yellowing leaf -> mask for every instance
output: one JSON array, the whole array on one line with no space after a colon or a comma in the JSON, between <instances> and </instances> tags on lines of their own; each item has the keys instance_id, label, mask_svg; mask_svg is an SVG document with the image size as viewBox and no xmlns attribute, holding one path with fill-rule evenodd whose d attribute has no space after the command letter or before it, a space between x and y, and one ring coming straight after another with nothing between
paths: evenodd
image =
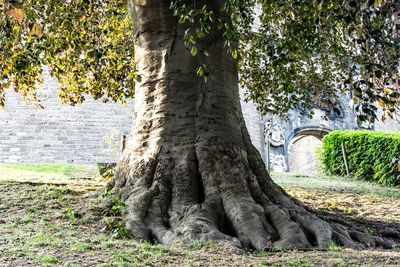
<instances>
[{"instance_id":1,"label":"yellowing leaf","mask_svg":"<svg viewBox=\"0 0 400 267\"><path fill-rule=\"evenodd\" d=\"M382 0L375 0L374 5L376 7L380 6L382 4Z\"/></svg>"},{"instance_id":2,"label":"yellowing leaf","mask_svg":"<svg viewBox=\"0 0 400 267\"><path fill-rule=\"evenodd\" d=\"M386 94L390 94L391 92L391 90L387 87L384 88L384 93Z\"/></svg>"},{"instance_id":3,"label":"yellowing leaf","mask_svg":"<svg viewBox=\"0 0 400 267\"><path fill-rule=\"evenodd\" d=\"M134 2L138 5L142 5L142 6L146 5L147 0L137 0Z\"/></svg>"},{"instance_id":4,"label":"yellowing leaf","mask_svg":"<svg viewBox=\"0 0 400 267\"><path fill-rule=\"evenodd\" d=\"M349 36L349 27L344 27L344 32L346 36Z\"/></svg>"},{"instance_id":5,"label":"yellowing leaf","mask_svg":"<svg viewBox=\"0 0 400 267\"><path fill-rule=\"evenodd\" d=\"M12 17L21 22L24 18L24 14L22 9L19 9L17 8L12 7L6 11L6 14L10 17Z\"/></svg>"},{"instance_id":6,"label":"yellowing leaf","mask_svg":"<svg viewBox=\"0 0 400 267\"><path fill-rule=\"evenodd\" d=\"M30 33L31 35L35 35L39 37L41 37L43 34L43 28L40 24L36 23L35 23L32 28Z\"/></svg>"},{"instance_id":7,"label":"yellowing leaf","mask_svg":"<svg viewBox=\"0 0 400 267\"><path fill-rule=\"evenodd\" d=\"M293 12L291 11L290 10L289 15L293 21L295 18L295 16Z\"/></svg>"},{"instance_id":8,"label":"yellowing leaf","mask_svg":"<svg viewBox=\"0 0 400 267\"><path fill-rule=\"evenodd\" d=\"M2 75L7 75L9 73L9 69L5 68L2 70Z\"/></svg>"},{"instance_id":9,"label":"yellowing leaf","mask_svg":"<svg viewBox=\"0 0 400 267\"><path fill-rule=\"evenodd\" d=\"M4 108L5 104L5 100L4 89L0 83L0 108Z\"/></svg>"}]
</instances>

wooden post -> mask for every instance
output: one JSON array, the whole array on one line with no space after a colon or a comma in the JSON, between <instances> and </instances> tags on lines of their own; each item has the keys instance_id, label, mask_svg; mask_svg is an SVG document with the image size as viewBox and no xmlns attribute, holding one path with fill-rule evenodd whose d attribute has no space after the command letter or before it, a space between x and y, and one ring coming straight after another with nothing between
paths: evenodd
<instances>
[{"instance_id":1,"label":"wooden post","mask_svg":"<svg viewBox=\"0 0 400 267\"><path fill-rule=\"evenodd\" d=\"M266 143L266 165L268 172L271 172L271 168L270 153L270 143L268 140Z\"/></svg>"},{"instance_id":2,"label":"wooden post","mask_svg":"<svg viewBox=\"0 0 400 267\"><path fill-rule=\"evenodd\" d=\"M347 175L348 177L350 174L348 165L347 156L345 150L344 144L342 141L341 145L343 157L344 162Z\"/></svg>"},{"instance_id":3,"label":"wooden post","mask_svg":"<svg viewBox=\"0 0 400 267\"><path fill-rule=\"evenodd\" d=\"M121 153L125 150L126 144L126 135L122 135L121 138Z\"/></svg>"}]
</instances>

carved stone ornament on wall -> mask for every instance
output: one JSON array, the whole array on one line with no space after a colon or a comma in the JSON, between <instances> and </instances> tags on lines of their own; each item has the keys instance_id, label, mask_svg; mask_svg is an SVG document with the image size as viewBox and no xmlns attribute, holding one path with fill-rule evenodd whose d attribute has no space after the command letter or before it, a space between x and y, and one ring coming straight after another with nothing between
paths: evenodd
<instances>
[{"instance_id":1,"label":"carved stone ornament on wall","mask_svg":"<svg viewBox=\"0 0 400 267\"><path fill-rule=\"evenodd\" d=\"M271 146L277 147L282 146L284 145L285 141L284 131L282 126L275 120L272 118L268 120L267 120L264 126L264 130L265 142L269 142Z\"/></svg>"},{"instance_id":2,"label":"carved stone ornament on wall","mask_svg":"<svg viewBox=\"0 0 400 267\"><path fill-rule=\"evenodd\" d=\"M288 170L285 158L283 155L274 155L276 156L272 156L270 162L271 166L271 170L277 172L285 172Z\"/></svg>"},{"instance_id":3,"label":"carved stone ornament on wall","mask_svg":"<svg viewBox=\"0 0 400 267\"><path fill-rule=\"evenodd\" d=\"M326 108L328 107L321 109L326 113L327 119L335 121L333 120L343 119L345 116L345 109L341 103L339 103L329 108Z\"/></svg>"}]
</instances>

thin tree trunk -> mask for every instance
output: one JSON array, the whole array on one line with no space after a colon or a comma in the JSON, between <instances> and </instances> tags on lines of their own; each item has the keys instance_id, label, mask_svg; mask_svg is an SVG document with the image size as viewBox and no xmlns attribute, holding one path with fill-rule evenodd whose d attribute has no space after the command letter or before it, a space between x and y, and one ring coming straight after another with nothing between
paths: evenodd
<instances>
[{"instance_id":1,"label":"thin tree trunk","mask_svg":"<svg viewBox=\"0 0 400 267\"><path fill-rule=\"evenodd\" d=\"M136 25L135 58L141 82L136 83L135 116L131 134L122 159L118 164L116 178L113 184L114 192L128 205L125 216L127 228L132 236L140 240L155 239L163 244L184 243L212 240L221 241L243 247L262 249L266 247L305 248L317 247L326 248L333 237L344 245L351 247L363 247L361 243L369 245L384 244L383 240L356 232L350 232L344 226L328 223L316 216L290 197L271 180L258 152L251 143L243 118L239 99L237 62L227 53L221 31L216 30L196 45L200 49L206 49L209 55L193 57L183 41L185 25L179 24L169 8L170 0L146 0L132 4L132 15ZM196 76L196 68L202 63L206 63L211 71L207 82Z\"/></svg>"}]
</instances>

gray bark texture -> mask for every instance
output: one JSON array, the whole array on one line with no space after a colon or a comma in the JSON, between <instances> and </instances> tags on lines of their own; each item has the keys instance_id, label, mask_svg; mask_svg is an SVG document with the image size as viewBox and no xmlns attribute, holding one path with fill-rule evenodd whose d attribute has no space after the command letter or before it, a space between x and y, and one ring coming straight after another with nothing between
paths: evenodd
<instances>
[{"instance_id":1,"label":"gray bark texture","mask_svg":"<svg viewBox=\"0 0 400 267\"><path fill-rule=\"evenodd\" d=\"M271 180L258 152L251 143L244 121L239 100L237 62L227 52L222 34L216 29L196 46L207 51L209 56L200 55L193 57L183 41L185 25L179 24L169 7L170 0L148 0L131 2L132 15L136 25L135 57L141 81L137 83L134 122L130 138L122 159L117 166L116 177L111 185L114 193L121 197L127 207L124 217L130 235L139 240L153 240L165 244L189 244L194 242L215 241L258 250L271 247L309 249L314 247L326 249L332 239L347 247L357 248L388 245L382 238L368 236L337 223L328 222L318 217L297 201L289 196ZM207 83L196 75L196 69L203 61L211 69ZM214 4L217 12L221 1L207 1Z\"/></svg>"}]
</instances>

